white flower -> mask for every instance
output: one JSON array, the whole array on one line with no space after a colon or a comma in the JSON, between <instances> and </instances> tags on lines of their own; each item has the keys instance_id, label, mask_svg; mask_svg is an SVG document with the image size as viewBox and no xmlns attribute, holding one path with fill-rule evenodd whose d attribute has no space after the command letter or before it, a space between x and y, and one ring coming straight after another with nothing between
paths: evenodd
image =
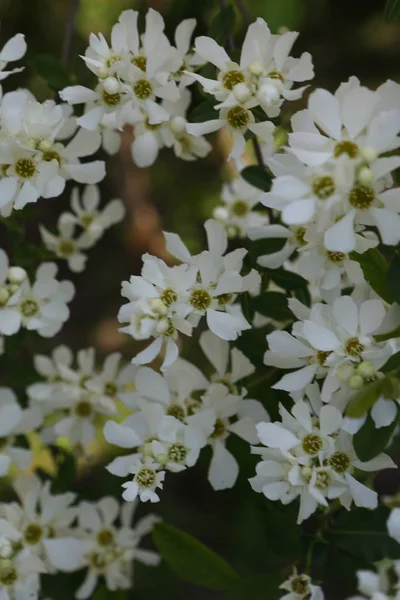
<instances>
[{"instance_id":1,"label":"white flower","mask_svg":"<svg viewBox=\"0 0 400 600\"><path fill-rule=\"evenodd\" d=\"M25 55L27 48L24 34L19 33L8 40L2 48L0 52L0 82L11 74L19 72L23 70L23 68L17 68L7 71L5 70L9 62L14 62L20 59Z\"/></svg>"},{"instance_id":2,"label":"white flower","mask_svg":"<svg viewBox=\"0 0 400 600\"><path fill-rule=\"evenodd\" d=\"M133 503L125 503L121 507L113 497L104 497L96 503L81 502L77 509L80 528L89 548L83 559L87 571L84 581L74 596L79 600L84 600L92 596L100 576L104 577L107 588L112 591L120 589L128 589L132 587L132 560L137 560L147 565L155 566L159 564L160 558L158 554L138 547L142 537L150 533L153 525L158 519L153 515L149 515L138 521L133 528L132 520L137 504ZM118 518L121 524L115 523Z\"/></svg>"},{"instance_id":3,"label":"white flower","mask_svg":"<svg viewBox=\"0 0 400 600\"><path fill-rule=\"evenodd\" d=\"M282 331L277 331L267 336L269 347L264 358L265 364L282 368L301 368L285 376L273 387L290 391L294 391L302 389L315 378L325 377L322 388L322 399L328 402L333 393L345 384L338 376L338 368L345 364L355 368L360 362L369 361L378 369L386 362L392 351L388 343L378 343L374 341L373 334L382 324L386 311L381 300L373 299L357 303L349 296L342 296L334 301L332 305L315 304L307 317L293 325L292 334ZM351 376L356 372L350 369L346 378L352 387ZM361 379L361 385L365 384Z\"/></svg>"},{"instance_id":4,"label":"white flower","mask_svg":"<svg viewBox=\"0 0 400 600\"><path fill-rule=\"evenodd\" d=\"M122 495L123 499L129 502L133 501L139 496L140 500L144 502L149 501L153 503L159 501L159 497L156 491L158 487L162 489L165 476L165 471L160 471L160 465L150 458L145 458L143 462L138 458L134 460L130 471L134 476L132 481L121 484L125 490Z\"/></svg>"},{"instance_id":5,"label":"white flower","mask_svg":"<svg viewBox=\"0 0 400 600\"><path fill-rule=\"evenodd\" d=\"M84 234L74 238L75 230L74 222L70 220L69 214L65 213L59 217L57 226L58 226L59 235L55 235L51 233L41 224L39 227L43 243L47 249L55 254L58 258L66 260L71 271L76 272L80 272L84 270L87 257L82 251L91 247L94 242L90 237Z\"/></svg>"},{"instance_id":6,"label":"white flower","mask_svg":"<svg viewBox=\"0 0 400 600\"><path fill-rule=\"evenodd\" d=\"M90 239L94 242L98 240L103 234L106 229L122 220L125 214L125 209L122 201L117 199L113 200L106 205L103 210L99 209L100 197L98 186L93 185L89 185L84 188L80 201L78 188L73 188L71 195L70 204L74 214L68 213L71 220L82 228Z\"/></svg>"},{"instance_id":7,"label":"white flower","mask_svg":"<svg viewBox=\"0 0 400 600\"><path fill-rule=\"evenodd\" d=\"M22 409L20 406L14 393L11 389L3 387L0 390L0 421L1 425L0 432L0 437L3 441L0 450L0 476L4 476L8 473L9 467L11 464L21 471L27 470L31 465L32 461L32 454L31 450L20 446L17 440L17 436L26 435L27 433L36 429L41 425L42 419L41 411L37 408Z\"/></svg>"},{"instance_id":8,"label":"white flower","mask_svg":"<svg viewBox=\"0 0 400 600\"><path fill-rule=\"evenodd\" d=\"M398 542L400 543L400 508L392 508L391 512L387 521L387 527L389 535Z\"/></svg>"},{"instance_id":9,"label":"white flower","mask_svg":"<svg viewBox=\"0 0 400 600\"><path fill-rule=\"evenodd\" d=\"M235 179L229 184L225 184L222 189L221 197L223 204L216 207L213 213L214 218L224 225L230 238L237 237L247 237L251 229L263 227L269 224L269 220L266 214L256 210L253 210L261 200L262 192L249 184L241 177L239 172L239 178Z\"/></svg>"},{"instance_id":10,"label":"white flower","mask_svg":"<svg viewBox=\"0 0 400 600\"><path fill-rule=\"evenodd\" d=\"M358 583L358 590L362 595L353 596L347 600L364 600L368 599L373 600L397 600L398 596L389 595L389 592L391 585L388 572L391 566L391 562L386 562L378 566L377 572L362 570L356 572ZM394 569L396 572L396 563L393 563Z\"/></svg>"},{"instance_id":11,"label":"white flower","mask_svg":"<svg viewBox=\"0 0 400 600\"><path fill-rule=\"evenodd\" d=\"M86 546L79 540L74 538L70 527L76 516L76 508L70 507L76 496L71 492L55 495L50 494L50 482L43 483L34 475L19 478L13 483L21 504L13 502L8 504L1 504L1 513L5 518L0 519L0 534L8 537L22 546L28 554L37 557L44 565L47 572L53 572L57 570L72 571L80 567L82 555Z\"/></svg>"},{"instance_id":12,"label":"white flower","mask_svg":"<svg viewBox=\"0 0 400 600\"><path fill-rule=\"evenodd\" d=\"M263 460L257 465L257 476L249 480L254 490L262 493L271 500L281 500L285 505L300 496L299 523L308 518L316 509L318 505L327 506L329 499L338 498L342 505L349 509L353 500L356 505L372 509L377 506L377 494L362 484L352 475L354 468L366 471L372 471L395 466L392 460L384 453L367 462L362 462L357 458L352 443L352 436L342 430L343 420L341 412L335 407L322 404L318 389L315 384L308 388L307 393L312 406L303 401L296 402L290 413L281 405L280 410L282 423L261 423L256 426L260 440L268 449L253 448L254 452L261 455Z\"/></svg>"},{"instance_id":13,"label":"white flower","mask_svg":"<svg viewBox=\"0 0 400 600\"><path fill-rule=\"evenodd\" d=\"M281 597L281 600L301 600L305 599L310 600L324 600L324 595L321 588L312 584L310 576L304 573L299 574L294 567L293 573L288 579L279 586L279 588L290 592Z\"/></svg>"}]
</instances>

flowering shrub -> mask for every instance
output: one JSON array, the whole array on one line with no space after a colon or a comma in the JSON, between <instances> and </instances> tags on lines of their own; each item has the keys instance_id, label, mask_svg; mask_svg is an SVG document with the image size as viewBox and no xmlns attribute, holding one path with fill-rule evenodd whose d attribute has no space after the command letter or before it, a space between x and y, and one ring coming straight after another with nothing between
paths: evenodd
<instances>
[{"instance_id":1,"label":"flowering shrub","mask_svg":"<svg viewBox=\"0 0 400 600\"><path fill-rule=\"evenodd\" d=\"M221 189L221 202L204 224L206 246L193 255L178 232L163 232L168 260L144 253L140 274L127 274L121 285L120 332L144 344L129 360L114 352L100 362L93 347L74 352L55 342L51 353L25 357L35 374L31 383L0 387L0 476L9 478L13 494L0 503L0 600L30 600L45 597L47 577L80 572L75 598L132 598L134 560L155 568L162 560L184 580L223 592L226 600L248 597L291 600L337 598L323 577L340 552L349 559L351 599L400 599L400 497L382 496L374 478L379 471L397 468L393 459L399 446L400 230L400 84L389 80L370 90L354 75L333 93L314 87L312 54L291 52L298 34L289 30L273 35L262 17L250 22L240 48L234 44L235 9L223 3L208 36L196 34L196 19L181 21L171 41L165 33L162 15L150 8L141 29L137 10L123 10L108 39L92 33L83 60L94 79L93 85L57 85L57 61L46 64L49 84L59 94L41 103L25 88L0 94L0 215L12 243L0 250L0 347L11 373L16 367L14 349L28 336L52 338L67 324L75 288L71 281L59 279L57 263L77 274L85 270L88 252L108 229L125 219L124 203L119 199L101 199L98 184L106 175L106 161L92 158L100 148L109 156L118 152L123 128L133 128L132 160L139 168L152 165L164 147L186 162L200 160L213 150L207 134L225 129L236 174ZM240 477L247 477L247 495L258 496L279 556L260 573L243 574L195 538L150 512L133 523L134 511L143 504L163 502L164 484L199 463L207 465L202 474L215 493L232 488ZM75 466L95 459L94 441L107 451L106 471L120 482L120 500L99 489L97 502L84 501L75 490ZM25 240L22 224L36 202L59 197L70 183L70 208L52 224L37 224L42 246L21 253ZM0 50L0 81L23 68L9 69L26 55L25 36L17 34ZM293 113L284 143L278 136L282 106L303 99L304 108ZM38 446L52 459L53 472L43 471L34 456ZM195 339L196 357L188 361L184 345L188 337ZM399 2L388 1L386 17L397 17ZM246 448L247 466L237 457L236 442ZM152 534L155 550L142 545L142 538Z\"/></svg>"}]
</instances>

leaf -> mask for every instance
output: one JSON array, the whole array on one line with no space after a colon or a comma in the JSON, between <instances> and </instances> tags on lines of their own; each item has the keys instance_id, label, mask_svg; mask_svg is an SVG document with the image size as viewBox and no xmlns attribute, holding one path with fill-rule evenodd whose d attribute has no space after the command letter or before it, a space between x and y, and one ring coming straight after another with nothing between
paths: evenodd
<instances>
[{"instance_id":1,"label":"leaf","mask_svg":"<svg viewBox=\"0 0 400 600\"><path fill-rule=\"evenodd\" d=\"M183 579L202 586L217 590L227 590L237 581L238 576L229 564L222 558L193 537L169 524L157 523L153 529L153 537L155 545L169 566Z\"/></svg>"},{"instance_id":2,"label":"leaf","mask_svg":"<svg viewBox=\"0 0 400 600\"><path fill-rule=\"evenodd\" d=\"M254 297L252 304L255 311L263 315L278 321L282 321L293 320L293 315L288 306L288 302L287 298L284 294L277 292L267 292L255 298Z\"/></svg>"},{"instance_id":3,"label":"leaf","mask_svg":"<svg viewBox=\"0 0 400 600\"><path fill-rule=\"evenodd\" d=\"M387 287L394 300L398 303L400 303L400 259L399 254L395 253L391 261L388 269L386 283L387 283Z\"/></svg>"},{"instance_id":4,"label":"leaf","mask_svg":"<svg viewBox=\"0 0 400 600\"><path fill-rule=\"evenodd\" d=\"M209 36L215 40L218 44L223 45L234 32L235 24L235 12L232 6L230 4L221 10L220 10L210 25L209 32Z\"/></svg>"},{"instance_id":5,"label":"leaf","mask_svg":"<svg viewBox=\"0 0 400 600\"><path fill-rule=\"evenodd\" d=\"M267 574L263 574L259 575L254 575L246 578L240 579L228 593L223 598L223 600L243 600L246 598L253 600L278 600L281 594L279 586L282 580L275 575Z\"/></svg>"},{"instance_id":6,"label":"leaf","mask_svg":"<svg viewBox=\"0 0 400 600\"><path fill-rule=\"evenodd\" d=\"M386 21L391 21L396 19L400 17L400 0L386 0L386 2L384 10L384 17Z\"/></svg>"},{"instance_id":7,"label":"leaf","mask_svg":"<svg viewBox=\"0 0 400 600\"><path fill-rule=\"evenodd\" d=\"M57 446L50 446L51 453L56 465L57 470L57 474L53 482L52 489L54 493L59 493L69 491L73 488L76 477L76 460L73 454Z\"/></svg>"},{"instance_id":8,"label":"leaf","mask_svg":"<svg viewBox=\"0 0 400 600\"><path fill-rule=\"evenodd\" d=\"M354 447L357 455L360 460L365 462L371 460L386 449L390 441L398 422L398 412L395 420L389 426L385 427L377 428L370 414L368 415L367 420L358 432L354 435L353 440Z\"/></svg>"},{"instance_id":9,"label":"leaf","mask_svg":"<svg viewBox=\"0 0 400 600\"><path fill-rule=\"evenodd\" d=\"M398 326L398 327L391 331L387 333L382 334L374 335L375 340L378 342L386 341L387 340L400 337L400 326Z\"/></svg>"},{"instance_id":10,"label":"leaf","mask_svg":"<svg viewBox=\"0 0 400 600\"><path fill-rule=\"evenodd\" d=\"M389 358L389 359L381 369L382 372L387 373L393 371L394 371L400 368L400 352L397 352Z\"/></svg>"},{"instance_id":11,"label":"leaf","mask_svg":"<svg viewBox=\"0 0 400 600\"><path fill-rule=\"evenodd\" d=\"M250 165L252 166L245 167L240 173L243 178L250 184L255 187L263 191L268 192L271 187L272 178L268 171L263 167L255 165Z\"/></svg>"},{"instance_id":12,"label":"leaf","mask_svg":"<svg viewBox=\"0 0 400 600\"><path fill-rule=\"evenodd\" d=\"M384 378L371 383L364 387L351 398L346 411L346 415L353 418L358 418L364 416L383 393L385 387L386 379Z\"/></svg>"},{"instance_id":13,"label":"leaf","mask_svg":"<svg viewBox=\"0 0 400 600\"><path fill-rule=\"evenodd\" d=\"M36 73L45 81L50 89L58 91L66 87L71 84L71 80L67 71L60 61L50 55L42 54L32 59L31 64Z\"/></svg>"},{"instance_id":14,"label":"leaf","mask_svg":"<svg viewBox=\"0 0 400 600\"><path fill-rule=\"evenodd\" d=\"M251 243L249 253L254 257L258 257L262 255L274 253L280 251L284 246L286 242L286 239L272 238L270 239L266 238L264 239L256 240ZM259 266L258 269L262 269ZM268 269L268 274L270 271Z\"/></svg>"},{"instance_id":15,"label":"leaf","mask_svg":"<svg viewBox=\"0 0 400 600\"><path fill-rule=\"evenodd\" d=\"M197 123L215 119L218 118L218 113L214 107L215 103L215 99L207 99L196 106L190 114L189 121Z\"/></svg>"},{"instance_id":16,"label":"leaf","mask_svg":"<svg viewBox=\"0 0 400 600\"><path fill-rule=\"evenodd\" d=\"M393 297L387 285L387 275L389 267L387 262L383 255L376 248L372 248L361 254L354 252L350 253L350 258L358 262L362 269L366 280L380 297L390 304L393 304Z\"/></svg>"},{"instance_id":17,"label":"leaf","mask_svg":"<svg viewBox=\"0 0 400 600\"><path fill-rule=\"evenodd\" d=\"M400 544L390 537L387 532L386 523L388 516L388 511L384 507L380 507L372 511L364 508L355 508L348 512L341 514L330 531L329 540L331 543L357 558L364 560L370 564L377 562L385 558L400 559Z\"/></svg>"},{"instance_id":18,"label":"leaf","mask_svg":"<svg viewBox=\"0 0 400 600\"><path fill-rule=\"evenodd\" d=\"M248 292L246 292L241 295L241 306L243 314L246 320L251 324L253 320L254 316L255 313L254 308L252 305L252 298Z\"/></svg>"},{"instance_id":19,"label":"leaf","mask_svg":"<svg viewBox=\"0 0 400 600\"><path fill-rule=\"evenodd\" d=\"M295 273L281 269L271 270L269 274L274 283L280 287L288 291L295 290L299 288L307 288L308 284L307 280Z\"/></svg>"},{"instance_id":20,"label":"leaf","mask_svg":"<svg viewBox=\"0 0 400 600\"><path fill-rule=\"evenodd\" d=\"M261 331L260 329L244 330L242 334L234 343L235 347L236 347L247 356L254 366L262 367L265 369L263 358L266 348L265 331Z\"/></svg>"}]
</instances>

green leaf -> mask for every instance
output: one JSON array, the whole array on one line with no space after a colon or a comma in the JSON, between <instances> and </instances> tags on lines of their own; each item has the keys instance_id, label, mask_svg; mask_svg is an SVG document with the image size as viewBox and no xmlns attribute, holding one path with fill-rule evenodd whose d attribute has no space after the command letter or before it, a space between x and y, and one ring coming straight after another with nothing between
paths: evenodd
<instances>
[{"instance_id":1,"label":"green leaf","mask_svg":"<svg viewBox=\"0 0 400 600\"><path fill-rule=\"evenodd\" d=\"M397 352L389 358L389 359L381 369L382 372L387 373L393 371L394 371L400 368L400 352Z\"/></svg>"},{"instance_id":2,"label":"green leaf","mask_svg":"<svg viewBox=\"0 0 400 600\"><path fill-rule=\"evenodd\" d=\"M400 303L400 259L399 254L395 253L390 263L387 274L387 278L386 283L387 283L387 287L394 300L398 303Z\"/></svg>"},{"instance_id":3,"label":"green leaf","mask_svg":"<svg viewBox=\"0 0 400 600\"><path fill-rule=\"evenodd\" d=\"M243 314L246 320L251 324L253 320L255 311L253 306L252 303L252 298L248 292L246 292L241 295L241 306Z\"/></svg>"},{"instance_id":4,"label":"green leaf","mask_svg":"<svg viewBox=\"0 0 400 600\"><path fill-rule=\"evenodd\" d=\"M388 517L388 510L383 507L380 507L372 511L362 508L355 508L348 512L343 513L339 516L330 532L329 541L336 546L355 557L363 560L369 564L380 561L385 558L400 559L400 544L390 537L387 532L386 522Z\"/></svg>"},{"instance_id":5,"label":"green leaf","mask_svg":"<svg viewBox=\"0 0 400 600\"><path fill-rule=\"evenodd\" d=\"M375 340L378 342L385 341L391 339L400 337L400 326L398 326L398 327L391 331L387 333L382 334L374 335Z\"/></svg>"},{"instance_id":6,"label":"green leaf","mask_svg":"<svg viewBox=\"0 0 400 600\"><path fill-rule=\"evenodd\" d=\"M263 191L268 192L271 187L272 178L268 171L263 167L255 165L250 166L246 167L241 171L241 175L248 183L257 188Z\"/></svg>"},{"instance_id":7,"label":"green leaf","mask_svg":"<svg viewBox=\"0 0 400 600\"><path fill-rule=\"evenodd\" d=\"M288 291L295 290L299 288L308 288L308 283L306 279L295 273L281 269L271 270L269 274L274 283L280 287Z\"/></svg>"},{"instance_id":8,"label":"green leaf","mask_svg":"<svg viewBox=\"0 0 400 600\"><path fill-rule=\"evenodd\" d=\"M362 269L366 280L380 297L390 304L393 304L393 297L387 285L387 276L389 267L387 262L383 255L376 248L372 248L361 254L354 252L350 253L350 258L358 262Z\"/></svg>"},{"instance_id":9,"label":"green leaf","mask_svg":"<svg viewBox=\"0 0 400 600\"><path fill-rule=\"evenodd\" d=\"M293 320L293 314L288 306L288 299L284 294L277 292L267 292L255 298L254 297L252 304L255 311L263 315L279 321Z\"/></svg>"},{"instance_id":10,"label":"green leaf","mask_svg":"<svg viewBox=\"0 0 400 600\"><path fill-rule=\"evenodd\" d=\"M279 585L282 580L275 575L267 574L263 574L259 575L254 575L247 578L240 579L228 593L223 598L223 600L243 600L246 598L253 600L277 600L281 596L281 592L279 589Z\"/></svg>"},{"instance_id":11,"label":"green leaf","mask_svg":"<svg viewBox=\"0 0 400 600\"><path fill-rule=\"evenodd\" d=\"M264 371L266 368L263 362L263 358L265 351L265 331L259 329L244 330L242 334L234 343L235 347L236 347L247 356L254 366L259 367L263 367Z\"/></svg>"},{"instance_id":12,"label":"green leaf","mask_svg":"<svg viewBox=\"0 0 400 600\"><path fill-rule=\"evenodd\" d=\"M58 91L71 84L70 76L65 68L58 59L50 55L42 54L32 59L31 64L36 73L45 81L50 89Z\"/></svg>"},{"instance_id":13,"label":"green leaf","mask_svg":"<svg viewBox=\"0 0 400 600\"><path fill-rule=\"evenodd\" d=\"M209 36L215 40L218 44L223 45L234 32L235 24L235 12L232 6L228 4L224 9L220 10L212 22L209 29Z\"/></svg>"},{"instance_id":14,"label":"green leaf","mask_svg":"<svg viewBox=\"0 0 400 600\"><path fill-rule=\"evenodd\" d=\"M387 387L387 380L383 378L367 385L355 394L351 398L346 410L346 415L353 418L359 418L365 415L384 392Z\"/></svg>"},{"instance_id":15,"label":"green leaf","mask_svg":"<svg viewBox=\"0 0 400 600\"><path fill-rule=\"evenodd\" d=\"M274 253L280 251L284 246L286 242L286 239L282 239L276 238L269 239L264 239L256 240L251 243L249 253L254 257L258 257L262 255ZM268 274L270 271L268 269Z\"/></svg>"},{"instance_id":16,"label":"green leaf","mask_svg":"<svg viewBox=\"0 0 400 600\"><path fill-rule=\"evenodd\" d=\"M384 16L385 20L390 21L400 18L400 0L386 0L386 2L384 10Z\"/></svg>"},{"instance_id":17,"label":"green leaf","mask_svg":"<svg viewBox=\"0 0 400 600\"><path fill-rule=\"evenodd\" d=\"M218 118L218 112L214 109L215 103L215 99L207 99L196 106L190 114L189 121L197 123L206 121Z\"/></svg>"},{"instance_id":18,"label":"green leaf","mask_svg":"<svg viewBox=\"0 0 400 600\"><path fill-rule=\"evenodd\" d=\"M366 421L359 431L353 436L353 442L356 453L359 459L364 462L371 460L386 449L390 441L398 422L398 412L395 420L389 426L385 427L377 428L371 416L369 414Z\"/></svg>"},{"instance_id":19,"label":"green leaf","mask_svg":"<svg viewBox=\"0 0 400 600\"><path fill-rule=\"evenodd\" d=\"M229 564L221 557L190 535L168 524L158 522L153 529L153 538L159 552L171 568L183 579L208 588L218 590L228 590L238 580L238 576Z\"/></svg>"}]
</instances>

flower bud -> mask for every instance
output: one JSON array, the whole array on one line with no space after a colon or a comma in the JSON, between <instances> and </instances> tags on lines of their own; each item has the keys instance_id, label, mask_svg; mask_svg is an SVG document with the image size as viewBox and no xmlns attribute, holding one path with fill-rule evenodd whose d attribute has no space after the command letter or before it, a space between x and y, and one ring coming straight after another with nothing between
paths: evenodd
<instances>
[{"instance_id":1,"label":"flower bud","mask_svg":"<svg viewBox=\"0 0 400 600\"><path fill-rule=\"evenodd\" d=\"M218 220L225 220L229 217L229 213L227 208L222 206L219 206L215 208L213 212L213 217Z\"/></svg>"},{"instance_id":2,"label":"flower bud","mask_svg":"<svg viewBox=\"0 0 400 600\"><path fill-rule=\"evenodd\" d=\"M357 367L357 373L363 377L364 378L369 379L375 376L376 374L376 370L374 366L371 362L367 361L362 361Z\"/></svg>"},{"instance_id":3,"label":"flower bud","mask_svg":"<svg viewBox=\"0 0 400 600\"><path fill-rule=\"evenodd\" d=\"M368 167L364 166L359 170L358 175L358 179L359 183L366 186L370 185L373 180L373 175L372 170Z\"/></svg>"},{"instance_id":4,"label":"flower bud","mask_svg":"<svg viewBox=\"0 0 400 600\"><path fill-rule=\"evenodd\" d=\"M167 454L160 454L155 457L156 462L163 466L168 462L168 458Z\"/></svg>"},{"instance_id":5,"label":"flower bud","mask_svg":"<svg viewBox=\"0 0 400 600\"><path fill-rule=\"evenodd\" d=\"M115 77L108 77L104 80L103 85L103 87L106 92L111 95L114 95L118 93L120 89L120 85L118 81Z\"/></svg>"},{"instance_id":6,"label":"flower bud","mask_svg":"<svg viewBox=\"0 0 400 600\"><path fill-rule=\"evenodd\" d=\"M369 163L374 162L377 158L377 153L375 149L371 146L366 146L362 148L360 152L365 161Z\"/></svg>"},{"instance_id":7,"label":"flower bud","mask_svg":"<svg viewBox=\"0 0 400 600\"><path fill-rule=\"evenodd\" d=\"M257 77L259 77L264 72L264 68L263 64L259 61L255 61L249 65L248 69L251 74Z\"/></svg>"},{"instance_id":8,"label":"flower bud","mask_svg":"<svg viewBox=\"0 0 400 600\"><path fill-rule=\"evenodd\" d=\"M98 69L97 74L98 78L100 79L104 79L107 77L108 73L108 69L106 67L102 67Z\"/></svg>"},{"instance_id":9,"label":"flower bud","mask_svg":"<svg viewBox=\"0 0 400 600\"><path fill-rule=\"evenodd\" d=\"M153 298L149 300L149 305L152 311L160 315L161 316L165 316L168 312L168 308L164 302L159 298Z\"/></svg>"},{"instance_id":10,"label":"flower bud","mask_svg":"<svg viewBox=\"0 0 400 600\"><path fill-rule=\"evenodd\" d=\"M0 558L3 559L7 559L12 556L13 551L11 543L7 538L1 536L0 541Z\"/></svg>"},{"instance_id":11,"label":"flower bud","mask_svg":"<svg viewBox=\"0 0 400 600\"><path fill-rule=\"evenodd\" d=\"M46 152L50 151L52 147L52 143L50 141L46 140L41 140L38 146L38 149L44 152Z\"/></svg>"},{"instance_id":12,"label":"flower bud","mask_svg":"<svg viewBox=\"0 0 400 600\"><path fill-rule=\"evenodd\" d=\"M342 381L348 381L355 373L355 371L353 367L349 364L344 363L337 368L335 373L337 378Z\"/></svg>"},{"instance_id":13,"label":"flower bud","mask_svg":"<svg viewBox=\"0 0 400 600\"><path fill-rule=\"evenodd\" d=\"M311 477L312 473L312 468L307 466L303 466L301 470L301 474L307 479Z\"/></svg>"},{"instance_id":14,"label":"flower bud","mask_svg":"<svg viewBox=\"0 0 400 600\"><path fill-rule=\"evenodd\" d=\"M141 451L144 457L145 456L152 456L152 446L151 442L147 442L141 447Z\"/></svg>"},{"instance_id":15,"label":"flower bud","mask_svg":"<svg viewBox=\"0 0 400 600\"><path fill-rule=\"evenodd\" d=\"M155 327L156 333L157 333L161 335L167 332L170 327L170 325L167 319L161 319L157 324L156 329Z\"/></svg>"},{"instance_id":16,"label":"flower bud","mask_svg":"<svg viewBox=\"0 0 400 600\"><path fill-rule=\"evenodd\" d=\"M20 288L20 284L17 284L13 283L8 285L8 290L10 294L15 294Z\"/></svg>"},{"instance_id":17,"label":"flower bud","mask_svg":"<svg viewBox=\"0 0 400 600\"><path fill-rule=\"evenodd\" d=\"M348 382L351 389L356 390L361 389L365 384L363 377L360 375L356 374L351 377L350 378Z\"/></svg>"},{"instance_id":18,"label":"flower bud","mask_svg":"<svg viewBox=\"0 0 400 600\"><path fill-rule=\"evenodd\" d=\"M8 289L4 286L0 286L0 305L5 305L8 300L10 296Z\"/></svg>"},{"instance_id":19,"label":"flower bud","mask_svg":"<svg viewBox=\"0 0 400 600\"><path fill-rule=\"evenodd\" d=\"M237 83L233 88L233 93L238 102L243 103L244 103L250 99L252 95L252 93L249 87L244 83Z\"/></svg>"},{"instance_id":20,"label":"flower bud","mask_svg":"<svg viewBox=\"0 0 400 600\"><path fill-rule=\"evenodd\" d=\"M181 135L185 133L186 129L186 124L187 122L185 118L181 116L176 116L171 119L170 126L172 132L176 135Z\"/></svg>"},{"instance_id":21,"label":"flower bud","mask_svg":"<svg viewBox=\"0 0 400 600\"><path fill-rule=\"evenodd\" d=\"M271 83L264 83L260 88L257 94L257 99L262 103L270 105L275 105L279 103L280 99L280 95L275 85Z\"/></svg>"},{"instance_id":22,"label":"flower bud","mask_svg":"<svg viewBox=\"0 0 400 600\"><path fill-rule=\"evenodd\" d=\"M27 274L26 270L20 267L16 266L8 268L8 272L7 277L10 282L19 284L23 282L26 278Z\"/></svg>"}]
</instances>

